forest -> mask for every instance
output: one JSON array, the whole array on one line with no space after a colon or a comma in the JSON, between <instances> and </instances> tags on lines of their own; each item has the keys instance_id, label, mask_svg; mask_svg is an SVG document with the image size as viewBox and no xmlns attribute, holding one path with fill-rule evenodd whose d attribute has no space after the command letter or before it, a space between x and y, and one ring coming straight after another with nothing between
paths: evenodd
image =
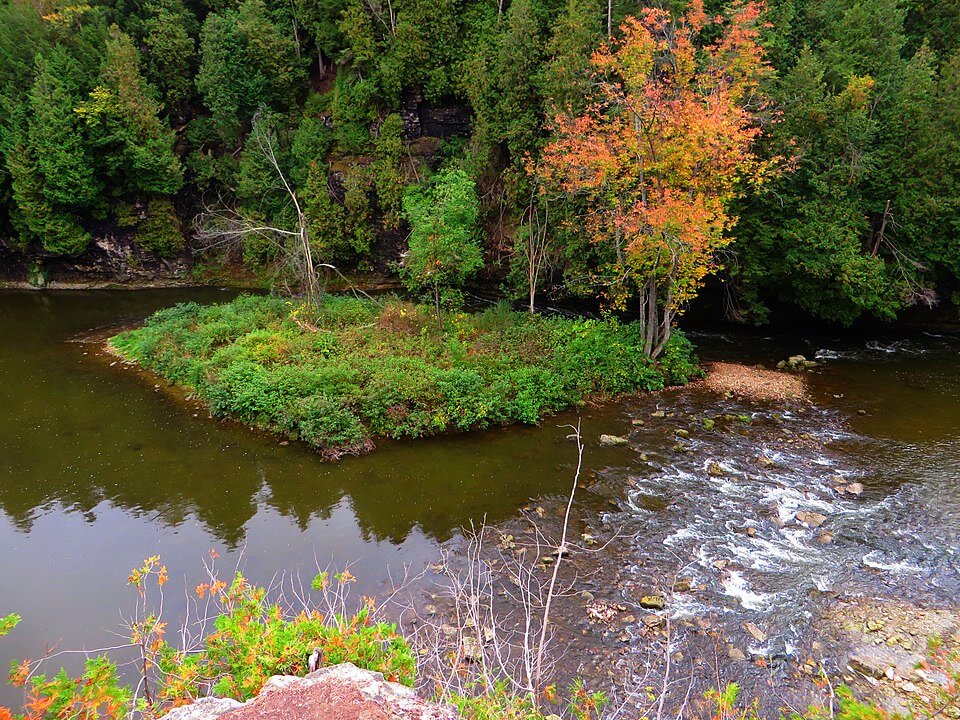
<instances>
[{"instance_id":1,"label":"forest","mask_svg":"<svg viewBox=\"0 0 960 720\"><path fill-rule=\"evenodd\" d=\"M119 0L67 5L66 0L6 0L0 8L0 241L9 259L82 255L100 235L122 236L150 255L237 264L287 284L291 259L306 256L320 268L402 274L408 286L439 306L458 303L459 288L472 283L532 306L542 297L597 297L606 309L633 311L647 321L646 351L655 357L665 346L673 321L710 282L728 318L762 324L776 307L794 307L815 318L848 324L862 317L892 319L910 306L950 306L960 272L960 4L953 0L770 0L766 3L666 2L653 8L619 0L596 4L564 0Z\"/></svg>"}]
</instances>

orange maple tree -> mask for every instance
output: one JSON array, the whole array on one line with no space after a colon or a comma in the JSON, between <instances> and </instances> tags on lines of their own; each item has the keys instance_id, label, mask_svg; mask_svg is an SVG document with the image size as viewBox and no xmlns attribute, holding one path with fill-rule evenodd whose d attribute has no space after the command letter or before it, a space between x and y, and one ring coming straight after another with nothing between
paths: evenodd
<instances>
[{"instance_id":1,"label":"orange maple tree","mask_svg":"<svg viewBox=\"0 0 960 720\"><path fill-rule=\"evenodd\" d=\"M759 40L763 5L753 1L734 6L727 17L707 17L701 0L693 0L684 14L676 19L664 9L647 9L621 26L620 36L603 44L591 57L600 97L582 116L559 115L554 122L554 139L546 148L538 172L545 188L584 200L582 220L592 243L602 246L605 259L598 275L610 306L623 310L634 297L639 301L645 332L645 352L654 358L663 350L676 314L694 297L706 276L717 268L717 251L730 241L728 230L736 223L728 208L747 183L759 183L776 167L773 161L762 161L752 149L761 132L759 119L766 110L759 86L768 69ZM717 39L704 43L705 34Z\"/></svg>"}]
</instances>

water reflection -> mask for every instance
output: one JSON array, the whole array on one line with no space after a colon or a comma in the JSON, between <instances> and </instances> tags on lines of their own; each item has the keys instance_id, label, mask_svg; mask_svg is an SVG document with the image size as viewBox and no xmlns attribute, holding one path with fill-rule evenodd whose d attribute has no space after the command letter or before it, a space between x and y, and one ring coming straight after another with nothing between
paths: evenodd
<instances>
[{"instance_id":1,"label":"water reflection","mask_svg":"<svg viewBox=\"0 0 960 720\"><path fill-rule=\"evenodd\" d=\"M123 587L128 573L143 557L160 553L172 571L195 583L206 548L217 547L227 564L240 563L251 578L267 583L278 569L311 573L318 563L353 563L359 592L381 592L388 572L400 573L404 563L422 566L436 556L437 546L473 519L501 520L529 499L567 486L572 451L559 427L521 428L424 442L386 443L372 455L331 465L296 443L286 446L237 425L191 414L128 370L92 359L90 347L69 340L100 328L139 320L154 310L182 300L222 301L232 294L215 290L0 293L0 614L17 610L25 616L23 625L0 645L0 666L13 657L36 656L46 643L60 640L64 647L93 647L116 640L109 633L118 627L118 608L128 606ZM12 701L9 689L1 689L0 704Z\"/></svg>"},{"instance_id":2,"label":"water reflection","mask_svg":"<svg viewBox=\"0 0 960 720\"><path fill-rule=\"evenodd\" d=\"M486 514L496 520L530 497L557 487L553 448L563 432L493 432L480 437L456 437L430 443L389 443L372 456L326 465L301 445L279 446L275 438L261 437L238 426L188 414L129 372L84 358L92 347L64 341L72 335L142 315L187 296L207 300L224 298L224 293L196 290L54 294L8 293L0 295L0 313L5 331L0 353L3 452L1 462L0 507L20 530L29 531L37 516L56 508L80 513L93 523L103 503L175 528L194 517L222 542L233 547L244 540L246 526L263 505L304 531L314 519L325 520L346 495L364 540L403 542L415 526L441 542L470 520ZM530 470L518 477L516 467Z\"/></svg>"}]
</instances>

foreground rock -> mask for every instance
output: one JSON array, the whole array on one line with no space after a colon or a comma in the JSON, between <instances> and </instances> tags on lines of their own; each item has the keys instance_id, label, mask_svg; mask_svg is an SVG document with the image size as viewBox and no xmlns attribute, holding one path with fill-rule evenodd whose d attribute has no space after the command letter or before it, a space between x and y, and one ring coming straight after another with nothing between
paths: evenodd
<instances>
[{"instance_id":1,"label":"foreground rock","mask_svg":"<svg viewBox=\"0 0 960 720\"><path fill-rule=\"evenodd\" d=\"M230 699L204 698L190 705L174 709L165 716L166 720L213 720L217 718L232 720L456 720L459 716L453 708L427 702L419 698L411 688L385 680L382 674L360 669L349 662L319 670L304 677L290 676L273 676L258 696L243 705Z\"/></svg>"},{"instance_id":2,"label":"foreground rock","mask_svg":"<svg viewBox=\"0 0 960 720\"><path fill-rule=\"evenodd\" d=\"M822 620L822 626L826 632L824 639L839 657L847 656L842 679L854 688L859 696L872 698L890 713L906 714L910 710L937 705L938 694L948 681L941 669L924 668L924 660L929 655L932 642L941 645L946 653L956 652L960 647L960 607L925 608L902 600L885 600L850 597L842 599L826 612Z\"/></svg>"}]
</instances>

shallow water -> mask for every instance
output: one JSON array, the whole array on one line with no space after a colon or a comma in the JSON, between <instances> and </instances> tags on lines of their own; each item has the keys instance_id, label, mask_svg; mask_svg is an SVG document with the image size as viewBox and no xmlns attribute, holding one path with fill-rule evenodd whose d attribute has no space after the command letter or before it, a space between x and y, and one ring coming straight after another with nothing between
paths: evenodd
<instances>
[{"instance_id":1,"label":"shallow water","mask_svg":"<svg viewBox=\"0 0 960 720\"><path fill-rule=\"evenodd\" d=\"M621 510L606 512L605 521L629 539L620 562L627 565L624 597L635 597L654 585L664 589L677 576L692 580L696 591L676 593L670 612L675 619L711 618L723 638L749 655L774 660L762 669L735 663L724 669L728 679L747 684L749 692L771 695L771 713L779 699L777 685L791 676L785 659L806 657L812 639L819 637L819 613L838 595L901 599L926 606L956 605L960 592L960 346L955 339L923 337L896 343L859 339L821 339L806 347L775 338L703 336L698 340L714 357L771 363L792 353L816 354L823 365L808 376L813 406L796 405L786 410L705 396L695 391L669 391L656 399L642 398L624 404L628 415L646 422L632 433L631 444L649 460L611 467L600 473L605 486L629 485ZM796 512L819 512L827 517L820 528L807 528L795 520ZM836 492L837 483L863 483L860 497ZM674 429L690 429L687 451L678 451ZM750 415L750 423L722 420L722 414ZM747 621L767 635L761 642L746 631ZM833 671L843 668L843 658L823 658ZM702 428L703 416L719 418L713 431ZM674 417L652 418L656 408L666 408ZM774 463L768 466L757 462L761 455Z\"/></svg>"},{"instance_id":2,"label":"shallow water","mask_svg":"<svg viewBox=\"0 0 960 720\"><path fill-rule=\"evenodd\" d=\"M22 626L0 643L0 661L41 655L47 645L83 649L116 644L121 612L133 607L133 591L125 586L128 571L149 555L160 554L171 571L171 583L194 587L207 549L217 548L223 568L239 564L254 581L268 583L278 570L311 576L319 565L352 563L358 592L381 594L405 564L419 570L437 556L439 546L472 520L505 521L530 499L567 490L576 453L564 438L574 414L549 420L539 428L515 428L411 442L385 443L372 455L326 464L306 449L189 411L133 373L95 357L93 346L74 341L112 326L138 321L154 310L184 299L226 301L232 293L215 290L0 293L0 615L15 611L25 616ZM824 362L810 377L815 406L784 411L750 406L689 390L674 390L585 411L584 436L590 441L602 432L631 435L631 447L606 449L588 445L581 511L601 516L626 539L627 593L680 573L691 578L701 590L681 596L671 610L677 617L716 614L743 649L771 655L791 654L804 638L823 593L904 594L931 602L949 602L960 585L960 342L928 335L894 342L869 338L798 340L744 336L696 336L705 357L770 363L799 351ZM800 509L825 513L834 542L819 543L817 533L789 522ZM831 489L837 476L866 485L861 497L839 496ZM751 423L721 420L708 432L701 417L750 413ZM749 619L769 636L759 644L740 629ZM688 453L675 450L677 427L689 428ZM17 702L18 693L0 686L0 704ZM725 468L722 478L707 473L711 461ZM756 464L761 453L777 463L769 468ZM654 419L658 407L675 415Z\"/></svg>"}]
</instances>

